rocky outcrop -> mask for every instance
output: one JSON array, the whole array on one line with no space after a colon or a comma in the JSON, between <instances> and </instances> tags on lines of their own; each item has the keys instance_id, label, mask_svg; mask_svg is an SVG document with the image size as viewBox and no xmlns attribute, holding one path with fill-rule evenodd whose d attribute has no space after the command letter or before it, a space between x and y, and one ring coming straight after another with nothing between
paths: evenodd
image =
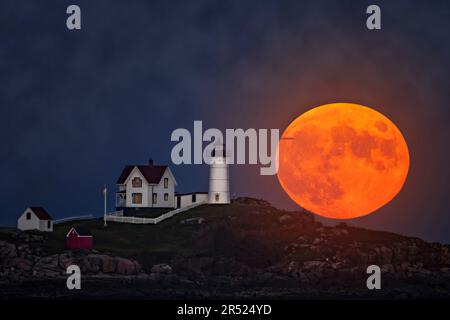
<instances>
[{"instance_id":1,"label":"rocky outcrop","mask_svg":"<svg viewBox=\"0 0 450 320\"><path fill-rule=\"evenodd\" d=\"M49 279L66 275L67 266L76 265L87 275L107 274L114 275L136 275L142 273L142 267L136 260L104 254L85 252L77 252L67 251L60 254L55 254L42 257L39 250L23 244L16 246L15 244L5 241L0 241L0 282L7 282L35 278L44 278ZM30 239L27 237L22 237L22 239Z\"/></svg>"},{"instance_id":2,"label":"rocky outcrop","mask_svg":"<svg viewBox=\"0 0 450 320\"><path fill-rule=\"evenodd\" d=\"M246 197L240 197L232 201L235 203L247 205L250 205L262 207L270 207L270 203L268 201L261 199L252 198Z\"/></svg>"},{"instance_id":3,"label":"rocky outcrop","mask_svg":"<svg viewBox=\"0 0 450 320\"><path fill-rule=\"evenodd\" d=\"M166 264L158 264L151 267L151 273L155 273L162 274L160 273L167 274L172 273L172 268L170 265Z\"/></svg>"},{"instance_id":4,"label":"rocky outcrop","mask_svg":"<svg viewBox=\"0 0 450 320\"><path fill-rule=\"evenodd\" d=\"M5 263L5 261L9 259L17 256L16 246L14 244L6 242L7 241L0 241L0 262Z\"/></svg>"},{"instance_id":5,"label":"rocky outcrop","mask_svg":"<svg viewBox=\"0 0 450 320\"><path fill-rule=\"evenodd\" d=\"M139 273L141 270L140 264L137 261L118 257L114 259L116 260L117 265L115 272L118 274L125 275L133 275Z\"/></svg>"}]
</instances>

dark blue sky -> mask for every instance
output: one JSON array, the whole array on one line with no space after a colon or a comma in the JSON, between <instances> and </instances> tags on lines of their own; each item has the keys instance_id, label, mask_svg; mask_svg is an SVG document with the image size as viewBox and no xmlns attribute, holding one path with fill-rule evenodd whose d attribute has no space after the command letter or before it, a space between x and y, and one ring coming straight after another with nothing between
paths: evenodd
<instances>
[{"instance_id":1,"label":"dark blue sky","mask_svg":"<svg viewBox=\"0 0 450 320\"><path fill-rule=\"evenodd\" d=\"M382 10L382 31L371 32L365 28L366 10L371 1L213 1L70 1L3 0L0 4L0 134L2 142L0 162L3 173L0 183L0 224L12 225L27 205L44 205L55 218L83 214L102 214L101 186L106 182L111 190L124 164L144 163L151 157L158 163L170 163L170 133L178 127L192 128L193 120L203 120L205 127L234 128L284 128L301 113L320 104L343 101L359 103L373 107L391 118L402 131L409 145L411 160L410 174L403 190L391 203L374 214L349 222L361 226L389 230L433 240L450 242L449 167L449 120L450 96L448 88L450 65L450 5L445 1L377 1ZM233 192L239 195L250 195L268 199L279 207L296 208L278 185L276 177L260 177L258 167L232 167L231 175ZM179 182L179 191L207 190L207 166L180 166L172 168ZM77 3L82 9L82 30L74 33L65 28L66 6ZM111 191L110 208L114 204Z\"/></svg>"}]
</instances>

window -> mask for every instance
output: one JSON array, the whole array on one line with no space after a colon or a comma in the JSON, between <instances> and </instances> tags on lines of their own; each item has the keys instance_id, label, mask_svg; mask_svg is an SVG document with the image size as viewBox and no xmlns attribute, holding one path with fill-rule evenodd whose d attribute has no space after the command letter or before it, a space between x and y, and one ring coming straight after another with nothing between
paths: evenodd
<instances>
[{"instance_id":1,"label":"window","mask_svg":"<svg viewBox=\"0 0 450 320\"><path fill-rule=\"evenodd\" d=\"M164 201L168 201L168 193L164 193Z\"/></svg>"},{"instance_id":2,"label":"window","mask_svg":"<svg viewBox=\"0 0 450 320\"><path fill-rule=\"evenodd\" d=\"M164 178L164 188L168 188L168 178Z\"/></svg>"},{"instance_id":3,"label":"window","mask_svg":"<svg viewBox=\"0 0 450 320\"><path fill-rule=\"evenodd\" d=\"M51 229L51 221L47 221L47 229Z\"/></svg>"},{"instance_id":4,"label":"window","mask_svg":"<svg viewBox=\"0 0 450 320\"><path fill-rule=\"evenodd\" d=\"M31 213L29 212L26 213L26 218L27 220L31 220Z\"/></svg>"},{"instance_id":5,"label":"window","mask_svg":"<svg viewBox=\"0 0 450 320\"><path fill-rule=\"evenodd\" d=\"M138 177L136 177L132 179L132 187L138 188L142 187L142 179Z\"/></svg>"},{"instance_id":6,"label":"window","mask_svg":"<svg viewBox=\"0 0 450 320\"><path fill-rule=\"evenodd\" d=\"M196 194L192 194L192 202L195 203L196 201Z\"/></svg>"},{"instance_id":7,"label":"window","mask_svg":"<svg viewBox=\"0 0 450 320\"><path fill-rule=\"evenodd\" d=\"M142 193L133 193L132 196L132 203L135 204L141 204L142 202Z\"/></svg>"},{"instance_id":8,"label":"window","mask_svg":"<svg viewBox=\"0 0 450 320\"><path fill-rule=\"evenodd\" d=\"M218 202L220 197L220 195L221 194L217 193L215 195L215 201Z\"/></svg>"},{"instance_id":9,"label":"window","mask_svg":"<svg viewBox=\"0 0 450 320\"><path fill-rule=\"evenodd\" d=\"M155 193L153 193L152 198L152 203L155 204L157 203L157 194Z\"/></svg>"}]
</instances>

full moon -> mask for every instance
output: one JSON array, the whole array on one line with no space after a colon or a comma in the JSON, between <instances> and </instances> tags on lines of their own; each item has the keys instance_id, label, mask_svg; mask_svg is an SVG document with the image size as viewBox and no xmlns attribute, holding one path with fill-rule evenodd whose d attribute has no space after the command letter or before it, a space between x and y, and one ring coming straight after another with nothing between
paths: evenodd
<instances>
[{"instance_id":1,"label":"full moon","mask_svg":"<svg viewBox=\"0 0 450 320\"><path fill-rule=\"evenodd\" d=\"M325 217L339 219L348 219L367 215L387 204L398 194L405 182L409 168L409 154L406 142L397 126L385 116L375 110L361 105L346 103L333 103L311 109L294 120L283 133L279 145L279 161L278 178L281 185L292 200L302 207L314 213Z\"/></svg>"}]
</instances>

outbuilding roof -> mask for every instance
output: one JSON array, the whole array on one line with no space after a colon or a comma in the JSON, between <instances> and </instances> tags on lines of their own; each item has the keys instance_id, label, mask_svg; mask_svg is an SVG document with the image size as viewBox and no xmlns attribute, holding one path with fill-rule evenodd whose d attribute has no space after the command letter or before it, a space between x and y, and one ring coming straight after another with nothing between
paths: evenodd
<instances>
[{"instance_id":1,"label":"outbuilding roof","mask_svg":"<svg viewBox=\"0 0 450 320\"><path fill-rule=\"evenodd\" d=\"M83 228L77 227L78 228L72 227L67 234L66 237L68 237L72 230L75 231L76 234L81 237L92 237L93 235L87 230Z\"/></svg>"},{"instance_id":2,"label":"outbuilding roof","mask_svg":"<svg viewBox=\"0 0 450 320\"><path fill-rule=\"evenodd\" d=\"M53 219L43 207L38 207L32 206L34 207L30 207L30 210L41 220L53 220Z\"/></svg>"}]
</instances>

